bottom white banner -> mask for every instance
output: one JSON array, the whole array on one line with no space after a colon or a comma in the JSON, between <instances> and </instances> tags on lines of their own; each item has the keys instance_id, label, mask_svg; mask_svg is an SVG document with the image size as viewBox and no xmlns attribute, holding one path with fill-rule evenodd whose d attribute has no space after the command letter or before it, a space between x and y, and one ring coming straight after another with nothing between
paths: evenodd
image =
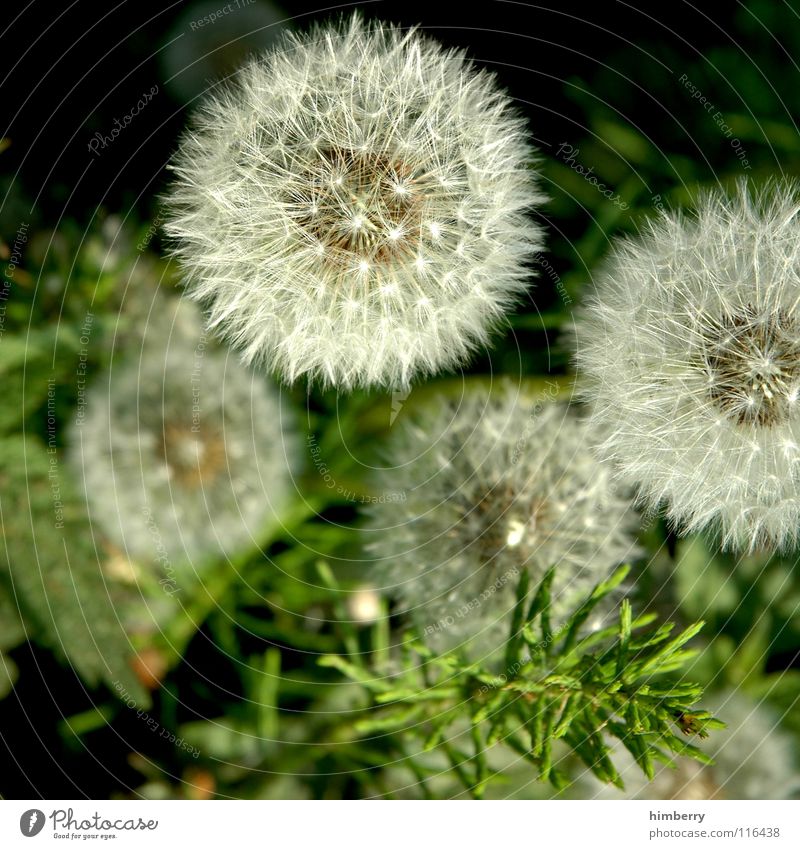
<instances>
[{"instance_id":1,"label":"bottom white banner","mask_svg":"<svg viewBox=\"0 0 800 849\"><path fill-rule=\"evenodd\" d=\"M114 841L113 845L135 847L220 847L235 840L237 846L336 847L431 847L439 844L487 848L512 839L522 847L585 845L589 849L620 849L649 846L689 847L800 846L799 802L748 801L684 802L611 801L440 802L370 801L70 801L0 801L0 846L32 846L42 842Z\"/></svg>"}]
</instances>

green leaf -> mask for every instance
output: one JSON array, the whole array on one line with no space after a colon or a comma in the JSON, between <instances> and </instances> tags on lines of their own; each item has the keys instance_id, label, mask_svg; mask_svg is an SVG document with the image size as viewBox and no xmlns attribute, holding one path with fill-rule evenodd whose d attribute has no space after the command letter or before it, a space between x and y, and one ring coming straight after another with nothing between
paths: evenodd
<instances>
[{"instance_id":1,"label":"green leaf","mask_svg":"<svg viewBox=\"0 0 800 849\"><path fill-rule=\"evenodd\" d=\"M0 699L2 699L10 693L18 677L18 670L16 665L12 659L0 651Z\"/></svg>"},{"instance_id":2,"label":"green leaf","mask_svg":"<svg viewBox=\"0 0 800 849\"><path fill-rule=\"evenodd\" d=\"M442 747L464 729L452 730L468 708L474 752L470 757L450 748L448 756L455 774L472 795L481 795L491 774L483 760L483 746L506 745L537 768L539 779L563 787L565 776L553 768L554 741L564 741L599 779L623 787L607 737L619 738L648 778L654 775L654 763L667 759L667 751L709 762L706 754L675 733L678 727L685 736L702 736L722 724L707 712L693 707L701 697L703 688L684 679L670 680L665 674L681 668L692 652L686 646L703 625L699 622L673 637L671 624L654 625L654 614L634 617L630 600L622 600L617 625L584 637L580 630L593 606L613 592L627 576L628 567L621 567L607 580L600 583L566 619L568 628L552 632L548 619L552 568L537 587L527 612L523 615L530 588L525 578L519 582L505 656L505 671L465 662L457 652L435 655L423 644L408 639L392 676L365 668L362 653L350 659L331 655L319 661L335 668L367 689L372 700L367 717L358 722L359 734L381 729L423 736L422 749ZM530 657L521 656L520 630L524 635ZM540 637L532 627L538 617ZM466 765L475 763L475 775Z\"/></svg>"},{"instance_id":3,"label":"green leaf","mask_svg":"<svg viewBox=\"0 0 800 849\"><path fill-rule=\"evenodd\" d=\"M15 437L0 441L0 523L5 541L0 557L0 573L5 575L19 604L20 611L34 638L66 659L91 688L104 681L115 694L123 690L141 706L148 706L150 700L129 666L132 650L115 611L100 565L89 523L54 450L47 450L35 440Z\"/></svg>"},{"instance_id":4,"label":"green leaf","mask_svg":"<svg viewBox=\"0 0 800 849\"><path fill-rule=\"evenodd\" d=\"M530 575L527 569L523 569L518 583L516 601L512 616L510 631L505 654L505 668L509 669L518 661L520 649L523 641L522 628L525 615L525 606L529 590Z\"/></svg>"},{"instance_id":5,"label":"green leaf","mask_svg":"<svg viewBox=\"0 0 800 849\"><path fill-rule=\"evenodd\" d=\"M601 601L621 584L627 576L630 570L630 566L621 566L605 581L597 585L587 599L571 618L568 630L561 649L565 654L571 650L577 638L578 634L591 612Z\"/></svg>"},{"instance_id":6,"label":"green leaf","mask_svg":"<svg viewBox=\"0 0 800 849\"><path fill-rule=\"evenodd\" d=\"M629 599L623 599L621 606L619 632L619 644L617 658L617 674L620 675L624 670L626 665L632 629L632 611Z\"/></svg>"},{"instance_id":7,"label":"green leaf","mask_svg":"<svg viewBox=\"0 0 800 849\"><path fill-rule=\"evenodd\" d=\"M639 664L636 672L640 675L647 675L658 669L663 672L667 670L669 662L682 646L699 633L705 623L701 621L687 628L677 637L667 643L656 651L645 661Z\"/></svg>"}]
</instances>

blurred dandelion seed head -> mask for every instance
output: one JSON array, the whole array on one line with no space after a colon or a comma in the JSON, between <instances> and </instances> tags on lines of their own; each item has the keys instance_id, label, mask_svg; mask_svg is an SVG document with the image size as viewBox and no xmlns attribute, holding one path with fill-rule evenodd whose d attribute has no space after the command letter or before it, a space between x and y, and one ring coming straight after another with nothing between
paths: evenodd
<instances>
[{"instance_id":1,"label":"blurred dandelion seed head","mask_svg":"<svg viewBox=\"0 0 800 849\"><path fill-rule=\"evenodd\" d=\"M443 403L393 432L389 469L381 474L377 486L406 491L408 498L388 509L378 504L370 509L367 549L376 557L375 578L416 621L426 639L439 650L462 646L470 653L492 654L505 640L521 571L527 570L535 587L551 566L557 566L553 586L553 623L568 616L590 588L636 552L632 536L636 522L627 495L611 485L610 473L591 453L583 424L561 404L536 402L509 384L490 393L471 389L460 402Z\"/></svg>"},{"instance_id":2,"label":"blurred dandelion seed head","mask_svg":"<svg viewBox=\"0 0 800 849\"><path fill-rule=\"evenodd\" d=\"M275 390L205 339L200 313L194 304L165 298L144 331L139 352L133 352L94 383L87 395L85 421L70 434L69 459L83 486L91 517L122 552L143 563L158 561L166 568L184 560L200 561L219 554L230 555L255 543L268 522L280 512L288 498L296 455L290 422Z\"/></svg>"},{"instance_id":3,"label":"blurred dandelion seed head","mask_svg":"<svg viewBox=\"0 0 800 849\"><path fill-rule=\"evenodd\" d=\"M175 245L190 295L209 304L211 325L240 350L246 362L267 365L290 382L304 375L341 388L376 385L405 389L413 376L430 374L463 362L527 288L529 258L542 246L541 230L527 214L541 200L532 167L534 155L521 120L491 74L475 69L460 52L445 49L413 30L363 22L357 14L339 27L315 27L307 35L287 37L281 46L240 70L234 85L211 96L197 113L194 127L185 135L174 164L176 180L167 201L169 216L166 228Z\"/></svg>"}]
</instances>

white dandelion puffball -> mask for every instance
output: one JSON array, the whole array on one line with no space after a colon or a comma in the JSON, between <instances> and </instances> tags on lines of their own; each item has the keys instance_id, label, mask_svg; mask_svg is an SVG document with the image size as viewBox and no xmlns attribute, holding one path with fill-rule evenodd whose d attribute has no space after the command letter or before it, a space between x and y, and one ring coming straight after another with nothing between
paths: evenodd
<instances>
[{"instance_id":1,"label":"white dandelion puffball","mask_svg":"<svg viewBox=\"0 0 800 849\"><path fill-rule=\"evenodd\" d=\"M624 790L603 784L589 774L582 775L575 788L585 798L624 798L692 800L728 799L733 800L765 799L776 800L798 798L800 794L800 765L797 758L797 746L791 734L781 727L778 715L766 704L737 691L724 691L704 700L702 705L728 724L726 729L710 731L707 739L690 741L714 759L714 765L704 765L687 757L676 757L672 766L657 765L654 780L650 783L633 757L620 743L615 746L612 758L626 786Z\"/></svg>"},{"instance_id":2,"label":"white dandelion puffball","mask_svg":"<svg viewBox=\"0 0 800 849\"><path fill-rule=\"evenodd\" d=\"M583 395L592 406L591 422L603 436L600 451L616 463L620 476L639 485L641 500L654 509L665 503L669 520L686 533L711 527L719 531L723 547L749 550L796 545L800 518L800 205L797 188L783 185L752 195L743 183L734 197L708 195L701 200L695 217L667 213L652 222L642 237L619 244L597 282L596 295L578 320L577 361L583 382Z\"/></svg>"},{"instance_id":3,"label":"white dandelion puffball","mask_svg":"<svg viewBox=\"0 0 800 849\"><path fill-rule=\"evenodd\" d=\"M610 485L610 473L590 451L583 425L565 406L521 396L519 389L509 384L490 393L472 388L459 402L442 403L393 432L389 466L377 483L396 496L372 507L366 533L369 553L377 559L373 579L413 617L427 642L438 651L461 647L467 654L487 658L505 644L521 573L528 570L532 593L551 566L556 567L552 591L551 621L556 628L584 599L588 592L635 552L631 532L636 524L629 500Z\"/></svg>"},{"instance_id":4,"label":"white dandelion puffball","mask_svg":"<svg viewBox=\"0 0 800 849\"><path fill-rule=\"evenodd\" d=\"M277 518L291 491L295 452L294 436L277 392L205 337L198 309L192 304L164 298L163 311L148 324L140 350L132 350L122 362L96 378L86 397L84 421L73 426L69 442L69 460L82 484L91 518L120 550L133 560L170 564L188 560L199 566L211 556L229 555L258 542L260 533Z\"/></svg>"},{"instance_id":5,"label":"white dandelion puffball","mask_svg":"<svg viewBox=\"0 0 800 849\"><path fill-rule=\"evenodd\" d=\"M541 230L525 213L540 200L525 125L490 73L474 69L461 52L445 49L416 31L365 22L357 15L338 27L317 27L304 36L287 35L281 46L241 69L230 87L211 96L201 107L172 164L177 178L166 201L169 213L166 226L185 276L188 294L209 306L211 327L239 349L245 362L268 366L290 382L304 375L344 390L357 386L406 387L413 376L430 374L463 362L525 291L530 270L526 263L541 244Z\"/></svg>"}]
</instances>

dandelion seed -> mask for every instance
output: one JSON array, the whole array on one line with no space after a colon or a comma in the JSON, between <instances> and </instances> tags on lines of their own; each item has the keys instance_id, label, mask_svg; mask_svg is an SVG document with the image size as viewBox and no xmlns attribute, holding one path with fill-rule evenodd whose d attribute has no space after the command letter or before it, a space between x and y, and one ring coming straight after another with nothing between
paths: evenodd
<instances>
[{"instance_id":1,"label":"dandelion seed","mask_svg":"<svg viewBox=\"0 0 800 849\"><path fill-rule=\"evenodd\" d=\"M524 124L490 74L475 69L460 52L447 51L415 30L367 24L357 15L338 28L316 28L306 35L288 37L282 46L241 70L234 86L210 98L198 112L193 129L185 135L174 165L177 180L166 203L171 213L165 228L174 241L190 295L208 304L212 326L240 350L246 362L266 365L290 382L304 375L341 388L376 385L405 389L412 378L461 364L477 346L484 344L501 316L525 291L529 274L526 261L542 246L541 230L526 214L540 201ZM364 303L357 317L339 307L348 298ZM432 305L424 314L414 308L422 296Z\"/></svg>"},{"instance_id":2,"label":"dandelion seed","mask_svg":"<svg viewBox=\"0 0 800 849\"><path fill-rule=\"evenodd\" d=\"M347 610L350 617L358 624L371 624L377 621L381 615L381 597L372 586L363 586L354 591L347 599Z\"/></svg>"}]
</instances>

